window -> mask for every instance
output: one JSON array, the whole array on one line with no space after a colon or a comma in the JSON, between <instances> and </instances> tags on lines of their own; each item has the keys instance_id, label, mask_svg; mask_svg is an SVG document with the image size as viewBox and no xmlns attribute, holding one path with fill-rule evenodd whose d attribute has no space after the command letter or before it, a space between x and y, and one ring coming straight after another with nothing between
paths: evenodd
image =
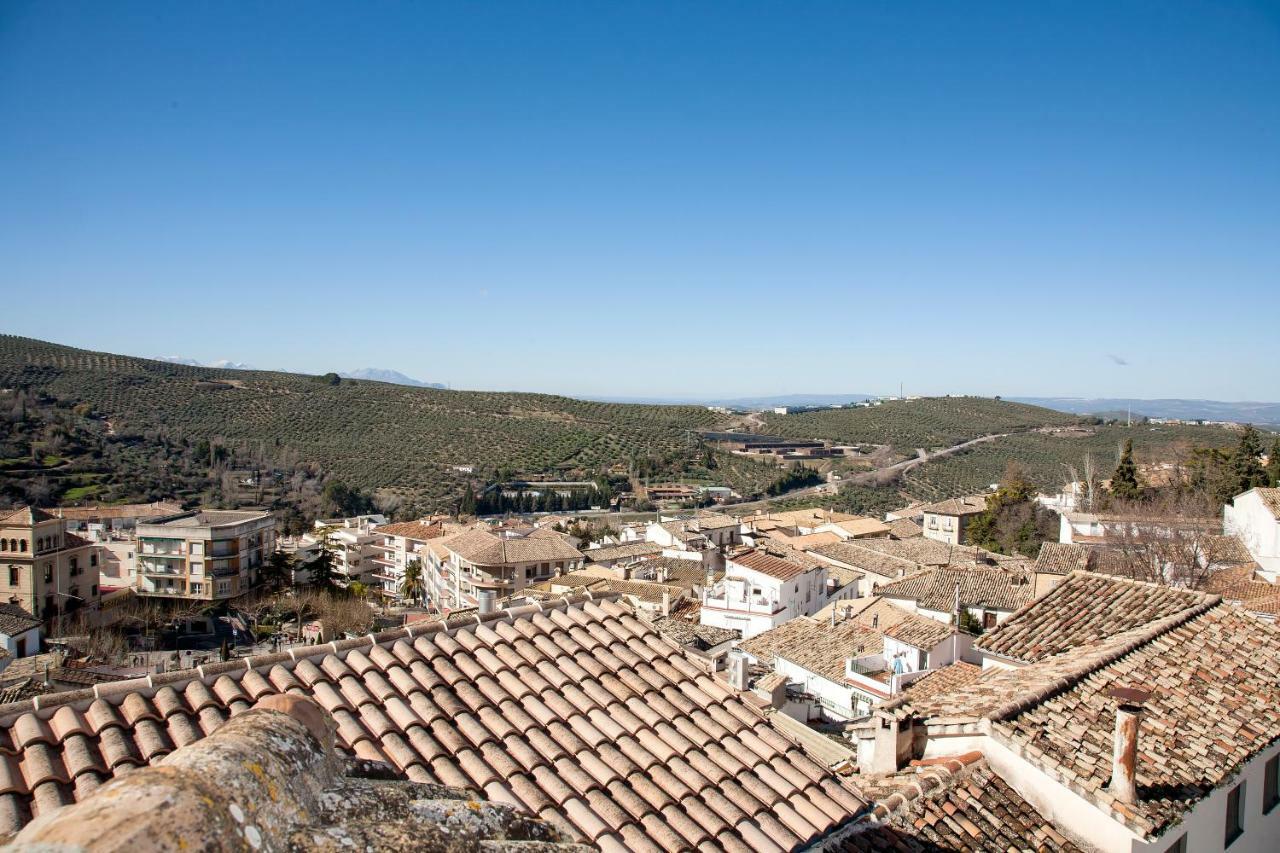
<instances>
[{"instance_id":1,"label":"window","mask_svg":"<svg viewBox=\"0 0 1280 853\"><path fill-rule=\"evenodd\" d=\"M1184 834L1167 849L1166 853L1187 853L1187 838L1186 834Z\"/></svg>"},{"instance_id":2,"label":"window","mask_svg":"<svg viewBox=\"0 0 1280 853\"><path fill-rule=\"evenodd\" d=\"M96 553L90 553L90 567L98 567L98 557Z\"/></svg>"},{"instance_id":3,"label":"window","mask_svg":"<svg viewBox=\"0 0 1280 853\"><path fill-rule=\"evenodd\" d=\"M72 576L79 574L78 563L78 558L72 557L69 564L70 572Z\"/></svg>"},{"instance_id":4,"label":"window","mask_svg":"<svg viewBox=\"0 0 1280 853\"><path fill-rule=\"evenodd\" d=\"M16 586L20 584L21 568L18 566L9 566L9 586Z\"/></svg>"},{"instance_id":5,"label":"window","mask_svg":"<svg viewBox=\"0 0 1280 853\"><path fill-rule=\"evenodd\" d=\"M21 539L19 545L19 552L26 552L27 548L27 544L28 544L26 539Z\"/></svg>"},{"instance_id":6,"label":"window","mask_svg":"<svg viewBox=\"0 0 1280 853\"><path fill-rule=\"evenodd\" d=\"M1280 801L1280 755L1270 759L1264 766L1263 799L1263 807L1264 813L1270 813Z\"/></svg>"},{"instance_id":7,"label":"window","mask_svg":"<svg viewBox=\"0 0 1280 853\"><path fill-rule=\"evenodd\" d=\"M51 564L46 564L44 568L44 583L53 583L53 570Z\"/></svg>"},{"instance_id":8,"label":"window","mask_svg":"<svg viewBox=\"0 0 1280 853\"><path fill-rule=\"evenodd\" d=\"M203 572L203 562L192 562L190 565L190 573L193 575L201 575Z\"/></svg>"},{"instance_id":9,"label":"window","mask_svg":"<svg viewBox=\"0 0 1280 853\"><path fill-rule=\"evenodd\" d=\"M984 611L983 616L983 626L984 630L996 627L996 614L989 611Z\"/></svg>"},{"instance_id":10,"label":"window","mask_svg":"<svg viewBox=\"0 0 1280 853\"><path fill-rule=\"evenodd\" d=\"M1243 804L1245 784L1242 782L1230 791L1227 798L1224 840L1224 847L1229 846L1242 835L1244 830L1243 821Z\"/></svg>"}]
</instances>

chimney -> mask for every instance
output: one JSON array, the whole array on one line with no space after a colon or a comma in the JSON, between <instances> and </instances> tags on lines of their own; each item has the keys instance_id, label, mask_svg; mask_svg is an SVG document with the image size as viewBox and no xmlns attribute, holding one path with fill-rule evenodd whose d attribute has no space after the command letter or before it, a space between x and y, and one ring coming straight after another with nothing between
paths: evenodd
<instances>
[{"instance_id":1,"label":"chimney","mask_svg":"<svg viewBox=\"0 0 1280 853\"><path fill-rule=\"evenodd\" d=\"M1150 692L1129 688L1116 688L1109 692L1110 696L1121 701L1117 708L1114 736L1112 777L1108 787L1109 792L1120 802L1131 805L1137 802L1136 773L1139 727L1144 703L1150 696Z\"/></svg>"},{"instance_id":2,"label":"chimney","mask_svg":"<svg viewBox=\"0 0 1280 853\"><path fill-rule=\"evenodd\" d=\"M478 610L479 614L483 615L492 613L495 609L495 593L491 590L481 590L477 592Z\"/></svg>"},{"instance_id":3,"label":"chimney","mask_svg":"<svg viewBox=\"0 0 1280 853\"><path fill-rule=\"evenodd\" d=\"M728 665L728 680L730 687L738 691L742 691L746 690L747 684L747 671L746 658L739 654L729 656Z\"/></svg>"},{"instance_id":4,"label":"chimney","mask_svg":"<svg viewBox=\"0 0 1280 853\"><path fill-rule=\"evenodd\" d=\"M670 605L670 595L669 591L664 589L662 593L662 614L666 616L670 615L671 606Z\"/></svg>"}]
</instances>

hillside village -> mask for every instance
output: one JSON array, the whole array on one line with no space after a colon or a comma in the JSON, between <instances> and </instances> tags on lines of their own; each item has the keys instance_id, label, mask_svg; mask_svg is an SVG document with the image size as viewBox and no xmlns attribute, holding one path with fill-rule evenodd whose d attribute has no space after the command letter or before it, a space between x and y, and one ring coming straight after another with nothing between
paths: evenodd
<instances>
[{"instance_id":1,"label":"hillside village","mask_svg":"<svg viewBox=\"0 0 1280 853\"><path fill-rule=\"evenodd\" d=\"M975 544L998 525L994 515L1023 485L900 507L874 517L819 507L675 508L595 523L569 513L478 518L439 514L398 522L378 513L314 520L305 532L285 534L271 511L186 508L175 502L13 508L0 515L0 739L8 781L0 796L0 827L16 849L46 841L61 807L88 807L124 773L217 742L225 720L274 706L306 724L327 719L336 753L380 765L396 779L460 790L543 823L546 837L607 850L1149 850L1274 849L1280 775L1280 488L1262 484L1233 495L1213 515L1176 512L1157 502L1102 501L1158 471L1133 468L1128 451L1110 479L1023 497L1049 534L1029 552ZM1259 453L1247 475L1270 483L1275 461Z\"/></svg>"}]
</instances>

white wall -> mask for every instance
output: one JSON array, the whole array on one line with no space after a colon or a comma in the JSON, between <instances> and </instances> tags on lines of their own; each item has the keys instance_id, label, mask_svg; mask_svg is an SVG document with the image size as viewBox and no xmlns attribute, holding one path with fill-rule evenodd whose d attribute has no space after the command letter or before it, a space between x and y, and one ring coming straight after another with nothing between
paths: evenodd
<instances>
[{"instance_id":1,"label":"white wall","mask_svg":"<svg viewBox=\"0 0 1280 853\"><path fill-rule=\"evenodd\" d=\"M1280 524L1266 507L1256 489L1235 497L1233 504L1224 505L1224 528L1227 533L1239 536L1267 579L1273 582L1280 578Z\"/></svg>"}]
</instances>

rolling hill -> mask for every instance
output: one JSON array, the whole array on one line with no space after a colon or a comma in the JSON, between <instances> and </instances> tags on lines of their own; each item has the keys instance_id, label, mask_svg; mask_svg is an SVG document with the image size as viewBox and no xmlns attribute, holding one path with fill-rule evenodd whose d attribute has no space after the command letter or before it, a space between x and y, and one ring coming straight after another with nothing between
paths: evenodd
<instances>
[{"instance_id":1,"label":"rolling hill","mask_svg":"<svg viewBox=\"0 0 1280 853\"><path fill-rule=\"evenodd\" d=\"M15 336L0 336L0 386L57 402L68 419L76 405L108 425L113 437L148 444L159 456L206 442L229 448L242 468L250 461L269 469L285 469L300 463L317 466L350 485L367 490L379 489L418 500L422 506L445 506L462 488L466 476L455 467L471 467L479 477L504 467L514 473L596 473L601 467L639 457L692 461L700 451L695 431L716 426L716 415L699 407L626 405L586 402L553 395L452 391L356 380L329 383L320 377L265 371L221 370L83 350Z\"/></svg>"}]
</instances>

